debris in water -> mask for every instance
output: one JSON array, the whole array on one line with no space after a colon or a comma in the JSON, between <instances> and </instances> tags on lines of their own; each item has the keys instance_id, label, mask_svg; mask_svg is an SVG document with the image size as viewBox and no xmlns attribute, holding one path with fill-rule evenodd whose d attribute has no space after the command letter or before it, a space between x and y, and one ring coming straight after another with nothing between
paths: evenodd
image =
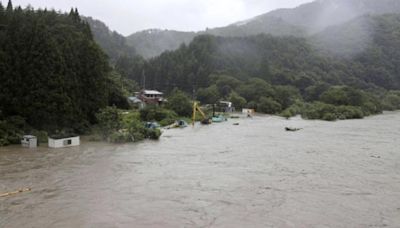
<instances>
[{"instance_id":1,"label":"debris in water","mask_svg":"<svg viewBox=\"0 0 400 228\"><path fill-rule=\"evenodd\" d=\"M286 127L285 130L288 131L295 132L303 129L301 128L292 128Z\"/></svg>"},{"instance_id":2,"label":"debris in water","mask_svg":"<svg viewBox=\"0 0 400 228\"><path fill-rule=\"evenodd\" d=\"M5 193L0 194L0 197L5 197L15 195L17 194L31 191L31 188L23 188L25 189L20 189L16 191Z\"/></svg>"}]
</instances>

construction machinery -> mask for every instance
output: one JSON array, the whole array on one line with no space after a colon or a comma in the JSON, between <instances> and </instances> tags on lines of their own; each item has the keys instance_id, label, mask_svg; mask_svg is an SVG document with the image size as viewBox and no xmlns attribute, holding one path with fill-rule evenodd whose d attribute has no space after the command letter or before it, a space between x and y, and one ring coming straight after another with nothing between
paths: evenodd
<instances>
[{"instance_id":1,"label":"construction machinery","mask_svg":"<svg viewBox=\"0 0 400 228\"><path fill-rule=\"evenodd\" d=\"M193 108L192 125L194 126L196 119L196 113L199 112L203 118L201 121L201 123L206 125L211 124L211 119L206 117L206 116L202 110L201 110L199 105L198 102L194 102L193 107Z\"/></svg>"}]
</instances>

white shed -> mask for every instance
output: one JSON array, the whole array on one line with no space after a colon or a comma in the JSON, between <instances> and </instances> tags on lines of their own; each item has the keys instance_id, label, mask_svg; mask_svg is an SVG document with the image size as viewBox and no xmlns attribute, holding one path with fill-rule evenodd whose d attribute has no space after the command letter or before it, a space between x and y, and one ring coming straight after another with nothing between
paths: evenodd
<instances>
[{"instance_id":1,"label":"white shed","mask_svg":"<svg viewBox=\"0 0 400 228\"><path fill-rule=\"evenodd\" d=\"M36 148L37 146L37 137L30 135L27 135L23 136L23 137L21 141L21 145L24 147L32 148Z\"/></svg>"},{"instance_id":2,"label":"white shed","mask_svg":"<svg viewBox=\"0 0 400 228\"><path fill-rule=\"evenodd\" d=\"M253 109L242 109L242 113L245 114L247 114L248 117L250 117L254 115L255 114L255 110Z\"/></svg>"},{"instance_id":3,"label":"white shed","mask_svg":"<svg viewBox=\"0 0 400 228\"><path fill-rule=\"evenodd\" d=\"M80 144L80 137L78 136L74 137L64 138L58 139L54 139L49 137L48 140L48 146L51 148L62 148L75 146L79 146Z\"/></svg>"}]
</instances>

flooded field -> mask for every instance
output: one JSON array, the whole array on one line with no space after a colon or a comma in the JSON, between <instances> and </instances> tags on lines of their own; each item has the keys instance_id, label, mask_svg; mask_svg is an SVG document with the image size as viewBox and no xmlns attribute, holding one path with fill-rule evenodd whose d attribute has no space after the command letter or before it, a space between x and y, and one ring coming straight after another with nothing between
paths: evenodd
<instances>
[{"instance_id":1,"label":"flooded field","mask_svg":"<svg viewBox=\"0 0 400 228\"><path fill-rule=\"evenodd\" d=\"M307 121L298 118L287 120L276 117L261 116L250 119L230 120L226 123L165 131L160 141L125 145L85 142L80 147L54 150L43 147L35 150L22 149L18 146L0 148L0 193L27 187L32 188L31 192L0 198L0 228L39 227L91 227L95 228L122 227L400 227L400 112L393 112L360 120L341 121L337 122ZM297 132L285 132L284 127L304 128ZM233 126L234 122L239 122L240 126Z\"/></svg>"}]
</instances>

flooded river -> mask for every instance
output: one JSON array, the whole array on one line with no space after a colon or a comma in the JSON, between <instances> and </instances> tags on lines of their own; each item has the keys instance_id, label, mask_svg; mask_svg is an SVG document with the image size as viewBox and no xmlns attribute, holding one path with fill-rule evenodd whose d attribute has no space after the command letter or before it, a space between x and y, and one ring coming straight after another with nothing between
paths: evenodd
<instances>
[{"instance_id":1,"label":"flooded river","mask_svg":"<svg viewBox=\"0 0 400 228\"><path fill-rule=\"evenodd\" d=\"M229 120L225 123L170 130L165 131L160 141L121 145L85 142L79 147L54 150L43 147L35 150L22 149L18 146L0 148L0 193L28 187L33 191L0 198L0 228L38 227L91 227L95 228L122 227L400 227L400 111L363 119L336 122L306 121L299 118L287 120L276 117L261 116L250 119ZM285 126L304 129L297 132L285 132ZM234 126L235 121L241 125Z\"/></svg>"}]
</instances>

